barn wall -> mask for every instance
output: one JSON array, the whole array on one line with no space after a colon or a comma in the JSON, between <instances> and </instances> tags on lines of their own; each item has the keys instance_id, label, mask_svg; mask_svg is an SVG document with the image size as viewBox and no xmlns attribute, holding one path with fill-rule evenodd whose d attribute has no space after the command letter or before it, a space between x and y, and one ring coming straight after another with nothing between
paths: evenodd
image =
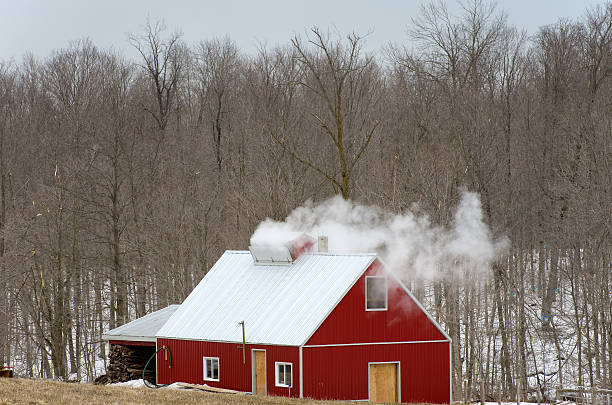
<instances>
[{"instance_id":1,"label":"barn wall","mask_svg":"<svg viewBox=\"0 0 612 405\"><path fill-rule=\"evenodd\" d=\"M365 277L373 275L385 275L386 271L378 261L374 261L308 341L307 345L322 344L357 343L415 341L446 340L444 336L396 281L391 277L387 277L388 287L388 309L384 311L365 311Z\"/></svg>"},{"instance_id":2,"label":"barn wall","mask_svg":"<svg viewBox=\"0 0 612 405\"><path fill-rule=\"evenodd\" d=\"M400 361L401 398L402 402L443 403L449 403L450 395L450 385L449 342L440 342L436 343L422 343L346 346L318 347L303 347L303 371L304 397L317 399L362 400L368 399L368 362L389 362Z\"/></svg>"},{"instance_id":3,"label":"barn wall","mask_svg":"<svg viewBox=\"0 0 612 405\"><path fill-rule=\"evenodd\" d=\"M252 364L251 349L266 349L267 390L269 395L288 396L289 392L288 388L275 386L275 362L286 362L293 363L293 387L291 391L291 397L299 397L299 348L290 346L246 345L246 364L243 364L243 355L242 344L234 343L211 342L165 339L159 338L156 347L168 346L172 355L172 367L168 369L169 361L166 357L165 351L160 351L157 356L158 384L169 384L175 382L184 382L200 384L246 392L252 392ZM203 381L203 357L219 357L219 382Z\"/></svg>"}]
</instances>

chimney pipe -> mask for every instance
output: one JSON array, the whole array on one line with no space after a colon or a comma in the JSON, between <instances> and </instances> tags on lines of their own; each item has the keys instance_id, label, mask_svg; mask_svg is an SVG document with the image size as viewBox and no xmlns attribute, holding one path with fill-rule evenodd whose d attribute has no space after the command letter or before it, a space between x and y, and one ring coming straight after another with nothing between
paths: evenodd
<instances>
[{"instance_id":1,"label":"chimney pipe","mask_svg":"<svg viewBox=\"0 0 612 405\"><path fill-rule=\"evenodd\" d=\"M321 252L328 252L328 237L325 235L320 235L322 236L318 236L318 251Z\"/></svg>"}]
</instances>

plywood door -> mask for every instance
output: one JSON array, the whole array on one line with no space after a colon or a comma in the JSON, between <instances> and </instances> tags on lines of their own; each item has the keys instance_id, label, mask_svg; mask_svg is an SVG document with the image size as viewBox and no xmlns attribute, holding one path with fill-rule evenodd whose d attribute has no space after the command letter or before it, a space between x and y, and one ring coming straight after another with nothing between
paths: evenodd
<instances>
[{"instance_id":1,"label":"plywood door","mask_svg":"<svg viewBox=\"0 0 612 405\"><path fill-rule=\"evenodd\" d=\"M369 384L370 402L380 402L389 403L398 401L398 378L397 363L383 363L381 364L370 364L369 373Z\"/></svg>"},{"instance_id":2,"label":"plywood door","mask_svg":"<svg viewBox=\"0 0 612 405\"><path fill-rule=\"evenodd\" d=\"M266 384L266 355L265 351L255 351L255 387L256 385L255 393L258 395L267 395Z\"/></svg>"}]
</instances>

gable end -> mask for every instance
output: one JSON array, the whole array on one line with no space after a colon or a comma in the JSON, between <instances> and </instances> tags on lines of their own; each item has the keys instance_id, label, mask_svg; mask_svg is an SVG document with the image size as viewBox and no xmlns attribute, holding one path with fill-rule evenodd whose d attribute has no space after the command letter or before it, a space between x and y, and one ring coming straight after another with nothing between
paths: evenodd
<instances>
[{"instance_id":1,"label":"gable end","mask_svg":"<svg viewBox=\"0 0 612 405\"><path fill-rule=\"evenodd\" d=\"M397 276L388 270L384 263L377 257L368 266L358 278L353 282L340 301L335 304L332 309L308 338L303 345L338 345L395 342L451 342L450 337L406 287ZM386 277L387 283L387 296L388 304L385 309L373 311L366 308L366 280L373 277Z\"/></svg>"}]
</instances>

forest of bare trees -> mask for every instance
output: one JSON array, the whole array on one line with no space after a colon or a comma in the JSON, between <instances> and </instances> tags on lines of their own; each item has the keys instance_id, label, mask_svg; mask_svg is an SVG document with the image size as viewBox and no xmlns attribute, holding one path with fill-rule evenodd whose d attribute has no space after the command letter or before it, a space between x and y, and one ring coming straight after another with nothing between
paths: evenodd
<instances>
[{"instance_id":1,"label":"forest of bare trees","mask_svg":"<svg viewBox=\"0 0 612 405\"><path fill-rule=\"evenodd\" d=\"M307 199L322 200L336 194L400 214L415 204L436 224L448 224L463 188L480 194L486 221L496 236L506 235L511 243L506 255L494 264L489 278L446 279L423 285L406 280L453 338L453 391L456 398L531 399L553 395L556 385L612 388L612 2L589 10L577 21L552 21L530 38L507 23L501 10L484 0L472 0L454 16L442 2L429 3L408 23L406 37L372 55L363 50L365 38L355 33L343 36L317 27L277 48L262 47L255 55L242 53L230 38L211 38L191 47L157 21L127 39L139 56L133 61L114 51L100 49L88 40L78 40L44 58L33 57L0 63L0 365L15 364L21 376L94 379L98 361L106 358L102 332L185 298L225 249L246 249L253 230L266 216L279 221Z\"/></svg>"}]
</instances>

